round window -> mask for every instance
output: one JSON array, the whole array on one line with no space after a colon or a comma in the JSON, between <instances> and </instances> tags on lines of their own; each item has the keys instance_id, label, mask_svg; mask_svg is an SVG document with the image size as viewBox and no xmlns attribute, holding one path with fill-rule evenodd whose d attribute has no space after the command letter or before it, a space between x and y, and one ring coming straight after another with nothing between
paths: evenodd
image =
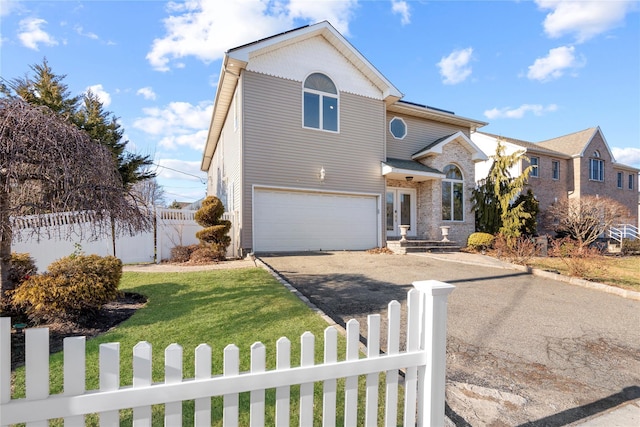
<instances>
[{"instance_id":1,"label":"round window","mask_svg":"<svg viewBox=\"0 0 640 427\"><path fill-rule=\"evenodd\" d=\"M407 132L407 128L405 123L403 119L396 117L390 121L390 131L394 138L398 139L402 139L406 136Z\"/></svg>"}]
</instances>

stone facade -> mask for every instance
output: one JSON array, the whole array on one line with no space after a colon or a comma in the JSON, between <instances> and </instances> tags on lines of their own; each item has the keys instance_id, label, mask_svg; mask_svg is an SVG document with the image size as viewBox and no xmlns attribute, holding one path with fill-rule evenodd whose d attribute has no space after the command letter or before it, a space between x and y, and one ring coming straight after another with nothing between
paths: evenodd
<instances>
[{"instance_id":1,"label":"stone facade","mask_svg":"<svg viewBox=\"0 0 640 427\"><path fill-rule=\"evenodd\" d=\"M417 238L424 240L442 240L441 226L449 226L449 240L456 242L461 246L465 246L469 235L475 231L475 216L471 201L471 192L475 178L475 167L471 157L471 153L461 144L455 141L445 145L441 154L426 158L420 163L440 171L449 164L454 164L462 171L464 180L464 221L442 221L442 189L441 180L435 179L419 182L409 182L398 180L387 180L387 187L412 188L417 190Z\"/></svg>"}]
</instances>

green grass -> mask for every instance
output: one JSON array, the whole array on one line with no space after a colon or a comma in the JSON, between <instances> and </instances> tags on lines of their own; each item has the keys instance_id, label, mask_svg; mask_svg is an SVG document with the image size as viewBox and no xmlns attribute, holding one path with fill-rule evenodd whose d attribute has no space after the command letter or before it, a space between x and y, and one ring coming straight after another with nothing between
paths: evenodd
<instances>
[{"instance_id":1,"label":"green grass","mask_svg":"<svg viewBox=\"0 0 640 427\"><path fill-rule=\"evenodd\" d=\"M595 260L591 261L591 267L587 273L583 278L589 280L607 284L613 286L636 291L640 291L640 256L635 256L613 257L608 256L606 257L599 257ZM556 271L564 275L569 275L569 267L559 258L546 257L548 258L534 258L526 263L531 267L546 270Z\"/></svg>"},{"instance_id":2,"label":"green grass","mask_svg":"<svg viewBox=\"0 0 640 427\"><path fill-rule=\"evenodd\" d=\"M132 381L132 349L139 341L148 341L153 347L153 382L161 382L164 377L164 350L170 343L179 343L183 348L183 378L194 378L194 348L203 342L209 344L213 350L212 373L222 373L223 348L230 343L240 348L240 370L247 371L250 366L250 346L258 340L266 345L268 370L275 368L275 342L285 335L291 342L291 366L299 365L300 337L306 330L316 335L316 363L322 363L324 329L327 323L262 269L248 269L182 273L124 273L120 289L145 295L148 299L147 305L113 330L87 342L87 391L99 388L98 355L100 343L120 342L121 361L120 372L122 385L130 385ZM62 352L50 357L51 394L62 393ZM212 425L222 425L222 398L212 398ZM24 397L24 368L15 371L14 398ZM275 392L271 389L267 394L266 425L273 425ZM247 392L241 396L241 425L248 425L249 419L248 408L249 396ZM322 384L316 384L316 424L321 424ZM183 402L184 425L193 425L193 402ZM292 425L297 425L297 387L292 387ZM162 425L163 405L153 407L154 425ZM131 410L123 410L121 414L121 425L131 425ZM339 337L339 358L344 359L344 337ZM97 425L97 415L87 417L87 425ZM363 379L361 379L360 399L364 398ZM343 397L339 393L337 405L341 405ZM384 402L384 393L381 389L380 402ZM381 374L381 385L385 378Z\"/></svg>"}]
</instances>

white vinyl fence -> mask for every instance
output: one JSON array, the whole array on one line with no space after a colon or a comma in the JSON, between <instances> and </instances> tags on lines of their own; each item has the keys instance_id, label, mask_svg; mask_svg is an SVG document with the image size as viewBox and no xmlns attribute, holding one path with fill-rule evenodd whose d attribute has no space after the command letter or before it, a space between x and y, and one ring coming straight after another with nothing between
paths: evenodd
<instances>
[{"instance_id":1,"label":"white vinyl fence","mask_svg":"<svg viewBox=\"0 0 640 427\"><path fill-rule=\"evenodd\" d=\"M14 221L16 238L12 246L12 252L28 252L35 260L38 271L45 271L50 263L64 256L72 254L78 244L84 254L94 254L102 256L113 255L113 245L111 233L105 231L96 239L89 239L85 237L93 233L81 230L92 226L90 214L68 212L43 216L36 218L43 227L49 226L49 232L34 233L33 218L28 217L18 218ZM194 233L203 228L194 221L195 210L186 210L157 208L156 214L155 228L147 232L139 233L133 236L127 235L116 236L116 255L124 264L158 262L170 259L172 248L178 245L191 245L199 242ZM232 221L231 237L232 242L227 251L227 258L237 257L238 246L236 213L224 213L223 218Z\"/></svg>"},{"instance_id":2,"label":"white vinyl fence","mask_svg":"<svg viewBox=\"0 0 640 427\"><path fill-rule=\"evenodd\" d=\"M333 327L326 328L324 335L324 364L314 364L315 336L308 332L301 336L301 366L290 367L290 341L284 337L277 341L276 368L268 371L265 365L266 346L258 342L251 347L251 371L239 373L239 348L231 344L224 349L223 372L212 376L212 348L204 343L195 349L195 379L182 379L183 348L173 343L165 349L164 382L152 383L152 348L148 342L141 342L133 348L133 384L120 386L120 343L101 344L99 351L100 390L85 391L85 337L67 338L64 343L64 394L49 395L49 374L48 329L40 328L26 329L26 399L11 399L11 323L9 318L0 318L0 426L26 422L28 426L45 425L48 419L65 418L65 425L84 425L83 414L98 413L101 426L118 426L120 409L133 408L133 425L151 425L151 405L164 404L165 426L182 425L182 401L195 400L195 426L211 426L211 396L223 396L223 426L237 426L239 421L239 393L250 393L250 426L265 426L265 390L275 389L275 426L289 426L291 399L290 386L299 385L299 426L313 426L314 411L322 411L323 426L334 427L339 416L344 416L344 426L357 426L358 410L358 376L366 376L366 388L364 416L366 426L377 426L378 408L384 406L385 426L396 426L400 415L404 426L443 426L445 407L445 364L447 300L455 286L430 280L414 282L407 301L407 350L399 351L401 305L395 300L388 307L388 346L386 354L380 354L380 315L368 316L368 345L366 357L362 358L359 352L360 325L353 319L346 324L346 356L339 358L337 352L337 330ZM344 413L336 414L337 380L344 377ZM399 370L405 370L403 410L398 414ZM314 407L314 386L316 382L323 383L323 403ZM379 398L379 373L386 373L385 400Z\"/></svg>"}]
</instances>

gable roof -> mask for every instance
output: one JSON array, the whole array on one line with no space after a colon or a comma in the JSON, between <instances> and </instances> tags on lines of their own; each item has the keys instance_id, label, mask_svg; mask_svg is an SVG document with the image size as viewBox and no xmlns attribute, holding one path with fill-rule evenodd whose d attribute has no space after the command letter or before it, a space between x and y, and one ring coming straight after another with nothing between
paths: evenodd
<instances>
[{"instance_id":1,"label":"gable roof","mask_svg":"<svg viewBox=\"0 0 640 427\"><path fill-rule=\"evenodd\" d=\"M608 151L609 147L601 132L599 127L594 127L562 136L539 142L539 146L560 152L573 157L582 156L586 148L597 132L600 132L601 136L605 142ZM613 157L612 153L609 150L612 159Z\"/></svg>"},{"instance_id":2,"label":"gable roof","mask_svg":"<svg viewBox=\"0 0 640 427\"><path fill-rule=\"evenodd\" d=\"M387 103L393 103L404 95L385 77L327 21L322 22L288 31L231 49L225 53L223 60L214 103L214 107L200 169L205 171L209 168L215 149L232 101L237 83L241 73L247 66L253 55L265 53L307 39L318 36L322 36L343 55L379 89Z\"/></svg>"},{"instance_id":3,"label":"gable roof","mask_svg":"<svg viewBox=\"0 0 640 427\"><path fill-rule=\"evenodd\" d=\"M551 156L562 158L570 158L570 156L562 152L547 148L539 144L527 141L502 136L485 132L476 131L476 133L484 135L491 137L495 139L499 139L507 143L510 143L525 149L526 152L531 152L541 154L545 154Z\"/></svg>"},{"instance_id":4,"label":"gable roof","mask_svg":"<svg viewBox=\"0 0 640 427\"><path fill-rule=\"evenodd\" d=\"M442 154L443 147L450 142L457 141L461 143L468 150L472 153L472 159L474 162L483 161L488 159L484 152L463 133L460 131L437 139L422 149L412 155L412 159L415 160L437 154Z\"/></svg>"}]
</instances>

